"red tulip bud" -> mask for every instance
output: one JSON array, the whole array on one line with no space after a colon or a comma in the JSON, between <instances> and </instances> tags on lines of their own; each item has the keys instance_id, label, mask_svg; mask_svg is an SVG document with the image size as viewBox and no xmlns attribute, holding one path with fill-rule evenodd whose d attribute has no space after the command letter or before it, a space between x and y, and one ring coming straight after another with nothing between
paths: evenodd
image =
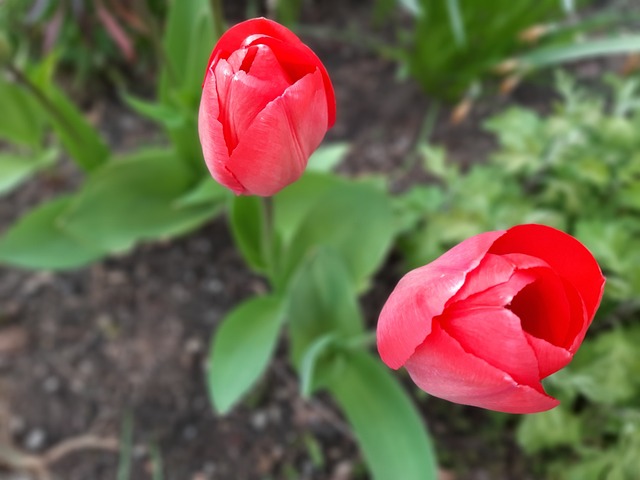
<instances>
[{"instance_id":1,"label":"red tulip bud","mask_svg":"<svg viewBox=\"0 0 640 480\"><path fill-rule=\"evenodd\" d=\"M212 52L205 76L199 114L199 134L205 161L211 174L217 181L237 194L271 196L300 177L304 171L309 157L321 142L326 132L335 122L335 95L328 73L317 56L290 31L277 23L264 18L257 18L235 25L221 37Z\"/></svg>"},{"instance_id":2,"label":"red tulip bud","mask_svg":"<svg viewBox=\"0 0 640 480\"><path fill-rule=\"evenodd\" d=\"M510 413L533 413L554 408L559 402L544 392L541 380L567 365L579 347L600 303L605 280L594 257L578 240L556 229L540 225L520 225L505 231L488 232L467 239L431 263L410 272L401 279L382 310L377 327L378 350L384 362L394 370L404 365L415 383L429 394L455 402Z\"/></svg>"}]
</instances>

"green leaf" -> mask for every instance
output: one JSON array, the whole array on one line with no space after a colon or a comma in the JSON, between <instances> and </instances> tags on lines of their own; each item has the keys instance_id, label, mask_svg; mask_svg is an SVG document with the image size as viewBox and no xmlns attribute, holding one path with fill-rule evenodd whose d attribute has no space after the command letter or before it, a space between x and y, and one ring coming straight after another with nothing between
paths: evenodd
<instances>
[{"instance_id":1,"label":"green leaf","mask_svg":"<svg viewBox=\"0 0 640 480\"><path fill-rule=\"evenodd\" d=\"M460 6L458 0L446 0L446 3L451 30L455 39L457 47L466 47L467 41L463 18Z\"/></svg>"},{"instance_id":2,"label":"green leaf","mask_svg":"<svg viewBox=\"0 0 640 480\"><path fill-rule=\"evenodd\" d=\"M343 184L344 180L333 174L308 171L297 181L287 187L274 197L274 218L275 228L284 243L289 243L294 235L315 205L319 203L329 189Z\"/></svg>"},{"instance_id":3,"label":"green leaf","mask_svg":"<svg viewBox=\"0 0 640 480\"><path fill-rule=\"evenodd\" d=\"M197 107L208 59L215 42L214 29L214 21L210 8L210 2L199 0L172 0L169 8L163 41L165 55L164 59L165 63L161 72L160 91L160 98L163 104L169 104L176 101L175 93L181 95L181 104Z\"/></svg>"},{"instance_id":4,"label":"green leaf","mask_svg":"<svg viewBox=\"0 0 640 480\"><path fill-rule=\"evenodd\" d=\"M72 203L73 197L66 196L44 203L25 215L0 238L0 262L11 265L34 269L66 269L80 267L105 255L107 253L94 246L83 243L72 237L59 227L59 218Z\"/></svg>"},{"instance_id":5,"label":"green leaf","mask_svg":"<svg viewBox=\"0 0 640 480\"><path fill-rule=\"evenodd\" d=\"M43 88L54 110L45 109L51 124L62 144L74 161L84 170L90 172L106 162L110 154L109 149L100 136L97 130L89 124L77 108L65 95L61 90L52 83Z\"/></svg>"},{"instance_id":6,"label":"green leaf","mask_svg":"<svg viewBox=\"0 0 640 480\"><path fill-rule=\"evenodd\" d=\"M0 103L2 107L2 115L0 115L0 137L8 141L37 149L41 147L44 131L45 114L42 109L28 93L18 86L10 83L0 76Z\"/></svg>"},{"instance_id":7,"label":"green leaf","mask_svg":"<svg viewBox=\"0 0 640 480\"><path fill-rule=\"evenodd\" d=\"M137 242L148 239L165 238L188 232L208 220L221 209L220 202L186 208L176 204L192 184L193 180L190 173L172 151L164 149L146 149L110 162L91 176L61 219L61 226L72 235L100 248L112 252L120 252L129 249Z\"/></svg>"},{"instance_id":8,"label":"green leaf","mask_svg":"<svg viewBox=\"0 0 640 480\"><path fill-rule=\"evenodd\" d=\"M316 372L321 359L329 353L335 345L336 341L336 337L334 333L328 333L320 337L311 343L304 353L301 359L299 372L300 382L300 389L301 395L305 398L310 397L313 391L316 386L315 377Z\"/></svg>"},{"instance_id":9,"label":"green leaf","mask_svg":"<svg viewBox=\"0 0 640 480\"><path fill-rule=\"evenodd\" d=\"M31 175L37 171L51 165L55 162L57 155L56 150L49 150L33 158L25 158L27 157L11 154L0 154L0 195L7 193L27 179Z\"/></svg>"},{"instance_id":10,"label":"green leaf","mask_svg":"<svg viewBox=\"0 0 640 480\"><path fill-rule=\"evenodd\" d=\"M307 170L308 171L329 172L339 165L346 155L349 149L349 144L345 142L339 142L331 144L323 145L314 152L309 159Z\"/></svg>"},{"instance_id":11,"label":"green leaf","mask_svg":"<svg viewBox=\"0 0 640 480\"><path fill-rule=\"evenodd\" d=\"M367 279L379 266L384 259L396 234L396 227L390 198L374 186L360 182L344 181L318 196L288 243L283 235L284 261L284 268L280 270L280 280L282 284L286 283L300 261L313 247L321 245L330 246L342 255L352 278L358 287L366 285Z\"/></svg>"},{"instance_id":12,"label":"green leaf","mask_svg":"<svg viewBox=\"0 0 640 480\"><path fill-rule=\"evenodd\" d=\"M174 202L174 206L178 208L186 208L196 206L209 205L224 201L230 196L230 192L225 188L208 176L200 181L195 187L179 198Z\"/></svg>"},{"instance_id":13,"label":"green leaf","mask_svg":"<svg viewBox=\"0 0 640 480\"><path fill-rule=\"evenodd\" d=\"M169 128L177 128L183 126L186 120L184 114L178 109L172 106L157 102L152 102L140 99L130 95L123 94L123 98L127 104L138 113Z\"/></svg>"},{"instance_id":14,"label":"green leaf","mask_svg":"<svg viewBox=\"0 0 640 480\"><path fill-rule=\"evenodd\" d=\"M519 57L518 59L525 68L540 68L567 62L605 55L626 54L637 52L640 48L640 35L626 35L618 37L583 41L583 42L570 45L563 45L540 48Z\"/></svg>"},{"instance_id":15,"label":"green leaf","mask_svg":"<svg viewBox=\"0 0 640 480\"><path fill-rule=\"evenodd\" d=\"M400 479L405 480L433 480L437 479L436 462L433 447L420 415L404 390L386 367L366 353L358 351L345 352L344 357L335 360L340 362L327 387L345 413L353 429L374 480Z\"/></svg>"},{"instance_id":16,"label":"green leaf","mask_svg":"<svg viewBox=\"0 0 640 480\"><path fill-rule=\"evenodd\" d=\"M264 372L274 351L285 316L280 299L272 296L251 298L235 308L222 322L213 339L209 355L207 382L210 396L217 411L223 414L228 412L256 382Z\"/></svg>"},{"instance_id":17,"label":"green leaf","mask_svg":"<svg viewBox=\"0 0 640 480\"><path fill-rule=\"evenodd\" d=\"M265 219L264 206L260 197L248 196L237 196L232 199L229 214L230 223L235 242L249 266L257 272L262 273L266 272L268 265L267 259L265 257L265 248L263 243L265 238L264 225Z\"/></svg>"},{"instance_id":18,"label":"green leaf","mask_svg":"<svg viewBox=\"0 0 640 480\"><path fill-rule=\"evenodd\" d=\"M357 294L349 270L340 255L329 247L318 247L308 255L300 265L287 291L289 331L291 346L291 355L294 365L299 366L313 344L326 335L331 334L337 341L360 335L363 331L363 320L357 301Z\"/></svg>"}]
</instances>

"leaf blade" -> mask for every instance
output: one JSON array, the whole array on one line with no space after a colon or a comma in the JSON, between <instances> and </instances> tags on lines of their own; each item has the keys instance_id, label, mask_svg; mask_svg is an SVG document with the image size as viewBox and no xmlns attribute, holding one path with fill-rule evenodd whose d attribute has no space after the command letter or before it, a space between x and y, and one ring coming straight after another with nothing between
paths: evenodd
<instances>
[{"instance_id":1,"label":"leaf blade","mask_svg":"<svg viewBox=\"0 0 640 480\"><path fill-rule=\"evenodd\" d=\"M265 370L275 349L280 330L285 318L281 300L275 296L253 297L238 306L223 320L212 341L208 361L207 385L209 394L215 408L221 414L227 413L255 383Z\"/></svg>"}]
</instances>

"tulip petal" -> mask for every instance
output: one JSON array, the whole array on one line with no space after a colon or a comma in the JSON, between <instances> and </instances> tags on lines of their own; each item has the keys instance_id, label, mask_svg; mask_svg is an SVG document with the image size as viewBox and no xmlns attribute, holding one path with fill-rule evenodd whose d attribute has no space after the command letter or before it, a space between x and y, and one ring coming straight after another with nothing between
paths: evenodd
<instances>
[{"instance_id":1,"label":"tulip petal","mask_svg":"<svg viewBox=\"0 0 640 480\"><path fill-rule=\"evenodd\" d=\"M510 304L515 296L528 285L534 282L537 278L535 272L530 270L516 271L508 280L503 283L497 284L452 305L451 308L491 307L504 307Z\"/></svg>"},{"instance_id":2,"label":"tulip petal","mask_svg":"<svg viewBox=\"0 0 640 480\"><path fill-rule=\"evenodd\" d=\"M535 272L536 277L534 281L523 287L513 299L508 307L512 311L520 318L523 329L530 334L560 347L567 348L573 339L568 337L568 333L571 322L571 311L562 280L549 268L530 269L526 272Z\"/></svg>"},{"instance_id":3,"label":"tulip petal","mask_svg":"<svg viewBox=\"0 0 640 480\"><path fill-rule=\"evenodd\" d=\"M238 181L226 168L226 163L229 157L222 125L219 120L220 111L217 91L216 78L211 71L205 79L199 111L198 126L199 135L205 161L212 176L216 181L237 194L245 193L246 189Z\"/></svg>"},{"instance_id":4,"label":"tulip petal","mask_svg":"<svg viewBox=\"0 0 640 480\"><path fill-rule=\"evenodd\" d=\"M552 344L542 339L533 336L526 332L524 333L536 356L539 367L540 378L543 379L567 365L573 359L573 354L566 349Z\"/></svg>"},{"instance_id":5,"label":"tulip petal","mask_svg":"<svg viewBox=\"0 0 640 480\"><path fill-rule=\"evenodd\" d=\"M252 40L251 45L260 43L268 46L273 49L281 64L284 71L290 74L290 82L293 83L305 75L318 69L321 72L325 91L328 112L327 123L327 128L331 128L334 125L336 117L336 104L335 93L330 78L326 69L323 64L313 51L303 43L293 44L272 37L262 36Z\"/></svg>"},{"instance_id":6,"label":"tulip petal","mask_svg":"<svg viewBox=\"0 0 640 480\"><path fill-rule=\"evenodd\" d=\"M567 330L567 337L563 343L568 345L568 349L572 354L575 353L582 342L591 323L594 317L588 317L586 307L576 288L567 281L563 279L566 294L569 304L571 321Z\"/></svg>"},{"instance_id":7,"label":"tulip petal","mask_svg":"<svg viewBox=\"0 0 640 480\"><path fill-rule=\"evenodd\" d=\"M474 236L457 245L434 261L410 272L401 279L384 306L379 318L377 328L377 343L380 356L389 367L396 369L401 367L431 332L433 318L443 313L448 300L463 286L466 275L480 264L482 259L495 240L502 235L505 231L494 231Z\"/></svg>"},{"instance_id":8,"label":"tulip petal","mask_svg":"<svg viewBox=\"0 0 640 480\"><path fill-rule=\"evenodd\" d=\"M255 47L251 58L250 73L241 70L243 61L248 55L248 51L238 51L233 54L228 61L220 60L215 68L216 83L220 110L219 120L222 125L229 156L233 152L242 136L260 112L272 101L283 93L289 85L274 55L267 46ZM259 71L262 75L267 68L271 72L271 76L265 80L253 75L254 70Z\"/></svg>"},{"instance_id":9,"label":"tulip petal","mask_svg":"<svg viewBox=\"0 0 640 480\"><path fill-rule=\"evenodd\" d=\"M520 320L512 311L498 306L487 306L485 307L472 307L468 309L461 309L447 310L443 316L438 318L440 326L452 337L456 340L465 351L485 361L497 369L507 373L518 383L531 386L538 385L540 380L538 360L523 331Z\"/></svg>"},{"instance_id":10,"label":"tulip petal","mask_svg":"<svg viewBox=\"0 0 640 480\"><path fill-rule=\"evenodd\" d=\"M221 56L226 59L232 51L233 52L244 46L245 39L258 34L270 36L291 44L302 44L302 42L295 34L285 27L273 21L263 18L254 18L237 24L222 35L216 44L209 62L209 65L216 54L227 52L227 56Z\"/></svg>"},{"instance_id":11,"label":"tulip petal","mask_svg":"<svg viewBox=\"0 0 640 480\"><path fill-rule=\"evenodd\" d=\"M459 343L444 331L438 324L434 324L432 332L418 348L405 365L412 379L421 389L435 396L458 403L510 413L533 413L548 410L558 405L559 401L546 394L539 383L531 386L518 383L511 376L464 350Z\"/></svg>"},{"instance_id":12,"label":"tulip petal","mask_svg":"<svg viewBox=\"0 0 640 480\"><path fill-rule=\"evenodd\" d=\"M512 263L498 255L490 254L486 254L482 259L479 265L467 275L464 284L460 289L446 304L449 305L466 299L493 286L507 282L515 270L515 266Z\"/></svg>"},{"instance_id":13,"label":"tulip petal","mask_svg":"<svg viewBox=\"0 0 640 480\"><path fill-rule=\"evenodd\" d=\"M334 125L336 116L336 103L334 90L328 72L316 54L307 46L292 32L276 22L263 18L257 18L245 21L236 25L220 37L210 57L208 65L210 65L220 58L226 59L235 51L243 47L260 44L268 45L275 50L278 58L282 55L281 63L286 71L292 68L291 72L298 72L296 77L288 83L293 83L309 73L314 72L317 68L321 73L325 90L328 113L326 123L328 128Z\"/></svg>"},{"instance_id":14,"label":"tulip petal","mask_svg":"<svg viewBox=\"0 0 640 480\"><path fill-rule=\"evenodd\" d=\"M227 164L228 169L251 194L266 196L272 195L287 185L298 179L304 170L309 157L324 137L327 114L326 101L321 72L317 71L300 80L286 90L283 95L268 104L259 114L240 139Z\"/></svg>"},{"instance_id":15,"label":"tulip petal","mask_svg":"<svg viewBox=\"0 0 640 480\"><path fill-rule=\"evenodd\" d=\"M547 226L531 224L512 227L491 246L490 253L500 254L517 253L522 253L540 258L549 264L558 275L567 279L575 286L586 306L588 318L592 318L601 300L604 286L604 278L598 265L590 251L576 239L565 233Z\"/></svg>"}]
</instances>

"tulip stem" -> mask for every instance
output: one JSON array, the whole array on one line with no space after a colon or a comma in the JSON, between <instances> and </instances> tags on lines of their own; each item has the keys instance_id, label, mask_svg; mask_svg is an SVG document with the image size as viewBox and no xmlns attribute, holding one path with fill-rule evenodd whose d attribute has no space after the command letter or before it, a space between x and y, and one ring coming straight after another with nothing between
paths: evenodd
<instances>
[{"instance_id":1,"label":"tulip stem","mask_svg":"<svg viewBox=\"0 0 640 480\"><path fill-rule=\"evenodd\" d=\"M266 261L269 277L273 287L277 281L276 266L276 258L274 249L275 245L274 240L274 203L272 197L262 197L263 209L262 207L263 215L262 242L263 254Z\"/></svg>"},{"instance_id":2,"label":"tulip stem","mask_svg":"<svg viewBox=\"0 0 640 480\"><path fill-rule=\"evenodd\" d=\"M222 36L226 29L224 17L224 13L221 0L210 0L210 6L213 17L214 27L214 34L218 39Z\"/></svg>"}]
</instances>

